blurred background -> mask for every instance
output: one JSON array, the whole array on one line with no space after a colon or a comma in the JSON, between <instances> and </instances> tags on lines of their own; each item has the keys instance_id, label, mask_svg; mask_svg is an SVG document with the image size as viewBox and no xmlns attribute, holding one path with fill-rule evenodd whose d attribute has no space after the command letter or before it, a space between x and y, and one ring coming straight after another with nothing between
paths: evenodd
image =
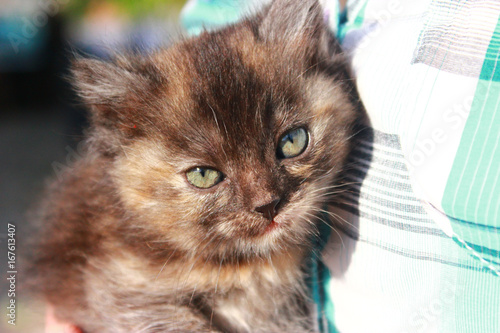
<instances>
[{"instance_id":1,"label":"blurred background","mask_svg":"<svg viewBox=\"0 0 500 333\"><path fill-rule=\"evenodd\" d=\"M74 156L86 125L85 111L79 104L66 80L70 60L76 52L106 59L111 49L132 49L142 52L148 52L157 47L169 44L181 30L178 23L179 13L186 0L0 0L0 277L0 332L43 332L43 306L25 298L17 282L16 299L16 326L8 325L7 308L9 303L7 277L7 223L16 225L17 254L22 250L24 239L29 232L26 227L27 212L41 195L46 179L55 178ZM22 262L17 258L17 279L22 277Z\"/></svg>"}]
</instances>

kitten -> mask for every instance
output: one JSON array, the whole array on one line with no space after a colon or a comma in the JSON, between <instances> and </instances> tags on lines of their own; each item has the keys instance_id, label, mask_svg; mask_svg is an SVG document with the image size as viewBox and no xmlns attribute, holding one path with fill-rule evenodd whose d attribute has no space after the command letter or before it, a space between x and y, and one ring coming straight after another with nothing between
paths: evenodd
<instances>
[{"instance_id":1,"label":"kitten","mask_svg":"<svg viewBox=\"0 0 500 333\"><path fill-rule=\"evenodd\" d=\"M51 187L42 211L42 230L34 260L37 289L55 309L58 318L78 325L85 332L303 332L313 328L307 317L307 296L302 267L317 229L317 215L329 199L328 193L337 180L349 151L349 142L358 115L355 93L340 49L328 34L320 7L316 1L293 1L277 0L259 14L218 31L208 32L147 56L119 56L108 62L86 59L75 60L73 67L74 85L91 112L91 126L85 155L62 180Z\"/></svg>"}]
</instances>

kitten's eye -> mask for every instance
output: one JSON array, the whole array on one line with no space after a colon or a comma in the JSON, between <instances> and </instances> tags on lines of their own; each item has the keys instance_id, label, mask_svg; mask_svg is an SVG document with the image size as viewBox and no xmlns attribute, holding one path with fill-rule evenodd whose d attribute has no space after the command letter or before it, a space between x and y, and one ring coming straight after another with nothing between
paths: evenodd
<instances>
[{"instance_id":1,"label":"kitten's eye","mask_svg":"<svg viewBox=\"0 0 500 333\"><path fill-rule=\"evenodd\" d=\"M291 130L285 133L280 139L278 143L277 154L278 158L282 159L295 157L299 155L304 152L307 147L308 143L308 135L307 131L303 128L296 128L298 129Z\"/></svg>"},{"instance_id":2,"label":"kitten's eye","mask_svg":"<svg viewBox=\"0 0 500 333\"><path fill-rule=\"evenodd\" d=\"M213 169L200 167L196 167L186 172L186 177L189 183L196 187L205 189L214 186L223 180L223 174L219 171Z\"/></svg>"}]
</instances>

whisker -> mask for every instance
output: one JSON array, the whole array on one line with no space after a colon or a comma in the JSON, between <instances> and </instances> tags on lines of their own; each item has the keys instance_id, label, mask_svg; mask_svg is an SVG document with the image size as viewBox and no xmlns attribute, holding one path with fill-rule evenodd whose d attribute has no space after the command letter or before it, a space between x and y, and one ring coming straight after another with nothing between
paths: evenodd
<instances>
[{"instance_id":1,"label":"whisker","mask_svg":"<svg viewBox=\"0 0 500 333\"><path fill-rule=\"evenodd\" d=\"M174 250L171 254L167 259L156 276L154 280L156 282L159 276L163 271L167 264L174 255L175 254L177 250Z\"/></svg>"}]
</instances>

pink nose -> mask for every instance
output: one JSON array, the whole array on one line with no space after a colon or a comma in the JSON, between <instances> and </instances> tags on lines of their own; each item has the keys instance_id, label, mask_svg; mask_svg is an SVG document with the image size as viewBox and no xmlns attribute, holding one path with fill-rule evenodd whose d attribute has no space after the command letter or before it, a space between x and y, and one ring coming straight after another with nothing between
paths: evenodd
<instances>
[{"instance_id":1,"label":"pink nose","mask_svg":"<svg viewBox=\"0 0 500 333\"><path fill-rule=\"evenodd\" d=\"M256 207L255 210L256 211L262 214L267 219L271 221L273 221L274 218L277 214L277 210L276 208L280 201L280 199L276 199L272 201L263 205Z\"/></svg>"}]
</instances>

